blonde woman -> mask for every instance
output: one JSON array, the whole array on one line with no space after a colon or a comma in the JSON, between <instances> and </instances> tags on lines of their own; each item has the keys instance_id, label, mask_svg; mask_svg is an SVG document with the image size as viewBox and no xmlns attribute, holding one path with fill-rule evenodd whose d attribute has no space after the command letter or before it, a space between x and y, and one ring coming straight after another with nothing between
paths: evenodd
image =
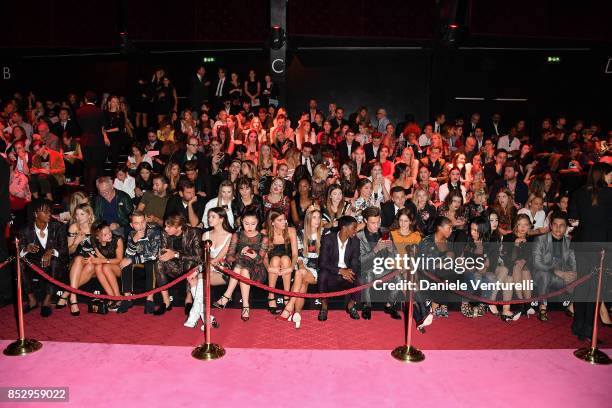
<instances>
[{"instance_id":1,"label":"blonde woman","mask_svg":"<svg viewBox=\"0 0 612 408\"><path fill-rule=\"evenodd\" d=\"M241 173L243 177L246 177L251 180L252 185L253 189L253 194L259 194L259 177L256 166L254 162L250 160L242 161L241 168Z\"/></svg>"},{"instance_id":2,"label":"blonde woman","mask_svg":"<svg viewBox=\"0 0 612 408\"><path fill-rule=\"evenodd\" d=\"M395 159L395 164L401 163L405 163L407 165L406 176L412 180L416 179L416 174L417 176L419 166L419 162L416 158L412 147L409 146L403 149L401 155Z\"/></svg>"},{"instance_id":3,"label":"blonde woman","mask_svg":"<svg viewBox=\"0 0 612 408\"><path fill-rule=\"evenodd\" d=\"M64 223L68 223L72 222L75 218L75 211L77 207L81 204L89 204L89 200L87 195L83 191L78 191L73 193L70 197L69 202L69 210L65 212L59 213L59 220Z\"/></svg>"},{"instance_id":4,"label":"blonde woman","mask_svg":"<svg viewBox=\"0 0 612 408\"><path fill-rule=\"evenodd\" d=\"M231 210L231 204L234 197L234 184L228 180L224 180L219 187L217 197L213 198L206 204L202 219L203 228L208 228L208 213L212 208L217 207L224 208L227 212L227 217L231 228L234 228L234 218L233 213Z\"/></svg>"},{"instance_id":5,"label":"blonde woman","mask_svg":"<svg viewBox=\"0 0 612 408\"><path fill-rule=\"evenodd\" d=\"M88 203L77 205L74 211L74 216L71 221L68 231L68 238L67 236L69 254L76 256L71 266L70 276L77 275L75 271L82 270L85 265L85 259L95 253L91 240L91 228L95 220L93 210ZM70 292L64 292L61 296L56 305L56 309L61 309L67 305Z\"/></svg>"},{"instance_id":6,"label":"blonde woman","mask_svg":"<svg viewBox=\"0 0 612 408\"><path fill-rule=\"evenodd\" d=\"M267 256L263 260L264 265L268 273L268 283L270 287L275 288L278 277L282 277L284 291L289 291L291 283L291 276L298 260L298 248L296 232L295 228L288 226L287 218L284 213L277 210L271 210L268 215L266 225L266 230L261 232L267 236L269 248ZM278 314L274 293L270 292L268 296L268 311L273 314ZM288 303L289 299L285 296L284 304Z\"/></svg>"},{"instance_id":7,"label":"blonde woman","mask_svg":"<svg viewBox=\"0 0 612 408\"><path fill-rule=\"evenodd\" d=\"M328 181L329 170L326 164L321 163L315 166L313 170L313 176L311 182L311 193L314 200L319 203L322 203L325 198L325 194L328 186L327 179Z\"/></svg>"},{"instance_id":8,"label":"blonde woman","mask_svg":"<svg viewBox=\"0 0 612 408\"><path fill-rule=\"evenodd\" d=\"M318 261L320 251L323 228L321 211L317 206L313 205L307 210L304 223L304 227L298 234L297 244L298 246L298 257L297 267L292 288L292 292L305 293L308 291L308 286L317 283L319 266ZM286 305L279 318L285 320L295 323L295 329L299 328L301 324L301 317L300 313L304 305L304 298L296 297L292 297Z\"/></svg>"},{"instance_id":9,"label":"blonde woman","mask_svg":"<svg viewBox=\"0 0 612 408\"><path fill-rule=\"evenodd\" d=\"M257 170L260 177L273 177L276 175L277 163L276 159L273 157L272 152L271 146L267 144L260 145L259 153L257 161Z\"/></svg>"},{"instance_id":10,"label":"blonde woman","mask_svg":"<svg viewBox=\"0 0 612 408\"><path fill-rule=\"evenodd\" d=\"M165 168L164 172L168 180L168 184L167 193L169 194L173 194L177 191L178 183L180 177L180 173L181 169L179 163L170 162Z\"/></svg>"}]
</instances>

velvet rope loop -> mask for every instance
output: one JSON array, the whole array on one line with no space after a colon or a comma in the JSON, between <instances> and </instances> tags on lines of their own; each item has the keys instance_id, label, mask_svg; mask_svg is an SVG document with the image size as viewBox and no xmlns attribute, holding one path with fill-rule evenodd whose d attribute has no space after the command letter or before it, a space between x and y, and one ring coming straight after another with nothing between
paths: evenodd
<instances>
[{"instance_id":1,"label":"velvet rope loop","mask_svg":"<svg viewBox=\"0 0 612 408\"><path fill-rule=\"evenodd\" d=\"M310 298L326 298L339 297L358 292L371 287L377 282L384 282L393 278L404 271L398 270L389 273L376 280L348 289L334 292L314 293L302 293L273 288L257 281L252 280L241 275L230 269L216 266L216 269L243 283L260 288L266 291L289 297ZM53 284L67 291L88 297L109 300L133 300L143 298L158 293L171 287L188 278L193 272L201 270L201 265L196 266L174 280L162 286L150 291L134 295L126 296L114 296L92 293L73 288L66 284L55 279L49 275L39 267L22 257L24 261L30 268ZM478 302L496 305L504 305L530 303L534 301L541 301L558 295L568 291L585 282L592 277L591 273L569 284L563 288L554 292L527 299L522 299L507 301L495 301L485 298L473 295L466 292L455 290L450 291L462 297ZM430 279L437 282L443 282L440 278L422 270L423 274Z\"/></svg>"}]
</instances>

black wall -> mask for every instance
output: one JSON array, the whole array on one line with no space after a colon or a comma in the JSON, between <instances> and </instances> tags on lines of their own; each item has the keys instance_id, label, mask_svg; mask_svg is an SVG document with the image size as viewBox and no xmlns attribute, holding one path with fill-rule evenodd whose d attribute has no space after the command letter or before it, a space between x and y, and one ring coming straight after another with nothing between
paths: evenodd
<instances>
[{"instance_id":1,"label":"black wall","mask_svg":"<svg viewBox=\"0 0 612 408\"><path fill-rule=\"evenodd\" d=\"M402 121L405 114L413 114L419 123L431 119L435 111L445 111L451 119L459 114L468 115L477 110L485 118L495 111L501 111L507 124L521 118L537 123L544 117L564 113L570 121L577 118L596 121L608 129L612 128L611 115L612 74L604 74L604 68L609 55L597 50L577 51L473 50L440 50L433 59L431 50L394 50L386 51L360 50L298 50L290 58L288 66L288 106L290 114L297 115L306 108L309 97L317 98L321 109L327 112L327 104L333 101L346 108L346 116L363 104L369 108L373 120L376 108L385 106L392 121ZM87 89L129 95L139 75L149 78L156 67L162 66L178 88L179 97L188 95L188 80L204 56L217 58L214 64L207 64L209 76L215 76L217 67L222 66L238 72L243 81L249 68L256 69L261 80L268 67L268 55L263 49L250 51L155 54L136 56L127 59L118 55L104 56L11 59L2 63L11 67L11 80L0 80L0 94L4 99L17 89L24 93L33 88L41 98L61 99L69 92L81 93ZM495 97L512 98L527 98L528 102L495 102ZM454 97L484 97L486 101L457 101ZM553 65L546 62L547 56L561 56L561 64Z\"/></svg>"},{"instance_id":2,"label":"black wall","mask_svg":"<svg viewBox=\"0 0 612 408\"><path fill-rule=\"evenodd\" d=\"M362 105L367 107L372 118L379 107L386 108L388 116L392 122L402 121L405 114L413 114L418 121L426 121L428 114L429 66L429 57L425 51L405 50L383 51L311 51L299 51L292 60L288 69L289 109L296 114L306 109L309 98L316 97L319 103L319 108L327 115L327 106L332 101L345 108L345 119Z\"/></svg>"}]
</instances>

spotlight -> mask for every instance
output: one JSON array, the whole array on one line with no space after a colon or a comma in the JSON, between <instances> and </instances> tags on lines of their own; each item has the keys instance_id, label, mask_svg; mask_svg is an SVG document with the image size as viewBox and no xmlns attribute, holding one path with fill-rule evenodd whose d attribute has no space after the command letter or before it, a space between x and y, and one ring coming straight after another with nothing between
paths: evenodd
<instances>
[{"instance_id":1,"label":"spotlight","mask_svg":"<svg viewBox=\"0 0 612 408\"><path fill-rule=\"evenodd\" d=\"M278 25L273 25L271 28L269 40L269 45L271 49L278 50L282 48L286 43L287 37L286 39L286 34L283 28Z\"/></svg>"}]
</instances>

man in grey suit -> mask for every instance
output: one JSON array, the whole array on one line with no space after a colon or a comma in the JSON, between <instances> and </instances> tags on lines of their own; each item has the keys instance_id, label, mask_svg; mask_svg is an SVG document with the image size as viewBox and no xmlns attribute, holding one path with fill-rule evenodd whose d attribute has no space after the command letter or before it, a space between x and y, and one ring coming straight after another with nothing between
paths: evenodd
<instances>
[{"instance_id":1,"label":"man in grey suit","mask_svg":"<svg viewBox=\"0 0 612 408\"><path fill-rule=\"evenodd\" d=\"M360 256L362 279L363 282L371 282L378 278L374 273L374 263L376 258L394 258L396 254L395 246L388 236L383 236L383 232L380 230L381 220L381 213L379 207L368 207L362 213L366 227L361 231L356 234L360 245ZM362 317L368 321L371 317L371 288L368 288L363 291L363 302ZM385 313L389 314L394 319L401 319L401 316L391 303L387 302L384 308ZM400 293L393 292L390 300L397 299Z\"/></svg>"},{"instance_id":2,"label":"man in grey suit","mask_svg":"<svg viewBox=\"0 0 612 408\"><path fill-rule=\"evenodd\" d=\"M567 214L557 211L550 216L550 232L536 237L533 244L534 278L536 288L539 295L543 295L560 289L577 279L576 264L574 252L570 247L570 239L566 234L568 223ZM542 301L539 306L538 319L541 321L548 321L547 309L547 301Z\"/></svg>"}]
</instances>

